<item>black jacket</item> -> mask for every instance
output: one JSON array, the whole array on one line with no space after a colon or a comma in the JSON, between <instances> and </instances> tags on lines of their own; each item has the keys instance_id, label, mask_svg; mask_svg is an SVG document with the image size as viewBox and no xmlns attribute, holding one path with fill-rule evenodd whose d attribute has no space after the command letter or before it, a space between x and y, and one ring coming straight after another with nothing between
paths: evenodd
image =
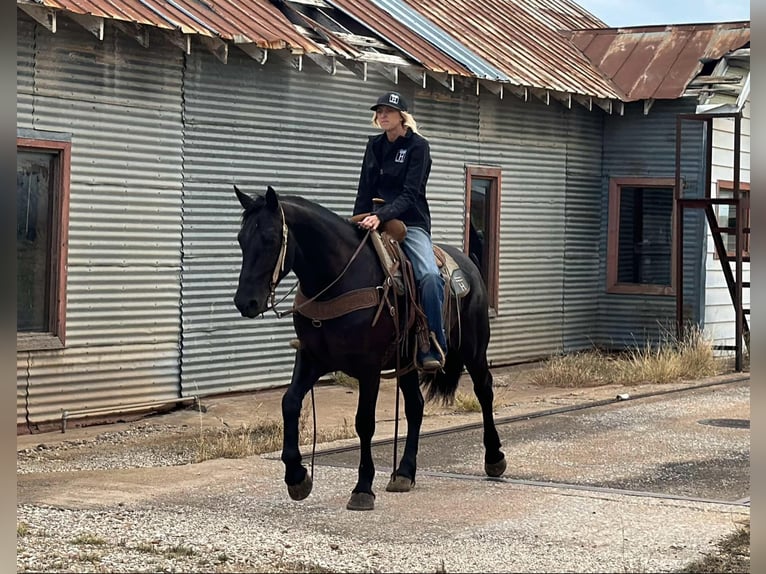
<instances>
[{"instance_id":1,"label":"black jacket","mask_svg":"<svg viewBox=\"0 0 766 574\"><path fill-rule=\"evenodd\" d=\"M431 223L430 211L426 199L426 187L432 163L429 144L426 139L408 129L406 135L400 137L386 148L386 133L370 137L364 154L353 215L374 211L382 222L395 218L401 220L408 226L420 227L430 233ZM386 204L373 208L372 198L383 198Z\"/></svg>"}]
</instances>

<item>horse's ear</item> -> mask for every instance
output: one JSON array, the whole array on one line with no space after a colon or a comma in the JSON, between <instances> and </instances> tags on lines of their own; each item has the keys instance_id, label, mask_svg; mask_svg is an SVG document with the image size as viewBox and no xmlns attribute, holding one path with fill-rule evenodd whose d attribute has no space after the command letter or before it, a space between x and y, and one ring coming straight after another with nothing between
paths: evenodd
<instances>
[{"instance_id":1,"label":"horse's ear","mask_svg":"<svg viewBox=\"0 0 766 574\"><path fill-rule=\"evenodd\" d=\"M254 203L254 200L248 195L240 191L238 187L234 184L234 189L237 197L244 210L248 210Z\"/></svg>"},{"instance_id":2,"label":"horse's ear","mask_svg":"<svg viewBox=\"0 0 766 574\"><path fill-rule=\"evenodd\" d=\"M276 209L278 205L278 197L276 191L269 185L265 196L267 208L268 207L271 209Z\"/></svg>"}]
</instances>

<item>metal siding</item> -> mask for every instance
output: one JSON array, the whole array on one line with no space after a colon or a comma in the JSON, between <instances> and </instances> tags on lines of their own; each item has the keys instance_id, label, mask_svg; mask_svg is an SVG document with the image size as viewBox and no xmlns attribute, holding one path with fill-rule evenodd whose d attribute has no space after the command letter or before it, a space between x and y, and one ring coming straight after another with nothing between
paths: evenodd
<instances>
[{"instance_id":1,"label":"metal siding","mask_svg":"<svg viewBox=\"0 0 766 574\"><path fill-rule=\"evenodd\" d=\"M61 410L115 406L178 397L178 341L180 336L179 297L181 230L181 107L182 53L166 44L161 34L151 33L151 52L107 26L103 43L68 20L60 18L56 35L39 28L35 53L34 129L72 133L72 150L67 289L67 348L55 351L18 353L21 376L17 382L29 403L29 418L32 423L59 418Z\"/></svg>"},{"instance_id":2,"label":"metal siding","mask_svg":"<svg viewBox=\"0 0 766 574\"><path fill-rule=\"evenodd\" d=\"M21 12L17 10L17 21L16 80L17 84L16 101L16 122L17 128L32 128L34 92L34 58L36 26L34 22Z\"/></svg>"},{"instance_id":3,"label":"metal siding","mask_svg":"<svg viewBox=\"0 0 766 574\"><path fill-rule=\"evenodd\" d=\"M600 215L601 116L579 109L567 110L555 103L549 106L535 100L524 102L511 96L503 100L488 94L478 98L473 94L458 91L453 94L420 91L414 109L422 132L430 140L434 164L429 184L429 200L432 210L434 240L462 247L466 164L496 166L502 169L498 316L491 319L490 362L499 365L535 359L561 351L589 346L596 312L599 268L598 239Z\"/></svg>"},{"instance_id":4,"label":"metal siding","mask_svg":"<svg viewBox=\"0 0 766 574\"><path fill-rule=\"evenodd\" d=\"M340 68L334 77L305 60L303 70L299 72L278 59L269 60L262 66L247 56L231 53L226 66L201 50L191 55L185 88L184 193L183 345L181 371L183 393L218 393L249 390L289 383L295 351L287 344L295 335L290 317L278 321L272 313L255 320L241 318L233 303L241 260L236 239L242 210L231 187L233 183L249 194L262 194L270 184L281 194L296 194L315 200L341 215L350 217L367 136L378 131L369 124L373 113L368 108L382 92L390 89L390 84L372 74L367 82ZM279 299L296 280L292 273L285 278L277 293ZM292 294L279 307L287 310L294 299ZM405 96L412 100L414 94L403 88Z\"/></svg>"},{"instance_id":5,"label":"metal siding","mask_svg":"<svg viewBox=\"0 0 766 574\"><path fill-rule=\"evenodd\" d=\"M643 115L643 107L640 103L626 104L624 116L611 116L606 122L604 145L604 168L601 246L602 257L601 276L606 278L608 202L609 177L675 177L675 149L676 115L680 113L694 113L695 101L680 101L656 102L648 115ZM675 333L675 296L610 294L603 291L600 300L598 342L606 346L641 345L654 342ZM695 210L685 210L684 227L684 303L692 318L699 319L700 285L704 228L703 215ZM702 192L700 183L704 175L703 170L702 122L683 121L681 174L686 184L684 197L699 197Z\"/></svg>"},{"instance_id":6,"label":"metal siding","mask_svg":"<svg viewBox=\"0 0 766 574\"><path fill-rule=\"evenodd\" d=\"M566 138L561 135L561 127L566 120L562 108L556 104L549 106L535 100L524 102L512 96L502 100L487 95L482 101L481 120L481 164L502 165L501 218L500 225L499 296L497 316L491 320L492 333L489 357L493 364L527 361L554 353L562 346L563 301Z\"/></svg>"},{"instance_id":7,"label":"metal siding","mask_svg":"<svg viewBox=\"0 0 766 574\"><path fill-rule=\"evenodd\" d=\"M710 230L706 226L706 240L704 318L705 334L717 345L726 345L733 346L735 342L735 313L733 304L723 272L721 261L714 256L715 248ZM718 118L713 120L713 148L725 152L719 155L724 160L712 165L711 186L711 197L717 197L717 180L733 181L734 177L733 163L734 159L733 119ZM742 140L748 142L748 146L742 145L741 160L748 158L747 162L741 161L740 181L750 183L750 171L743 169L745 164L749 165L750 114L749 99L743 109L743 117L741 123ZM743 308L750 308L751 295L749 288L743 288ZM749 282L751 266L749 262L743 262L743 282ZM732 259L731 267L733 274L736 269L736 264ZM752 332L751 316L747 316L748 324Z\"/></svg>"}]
</instances>

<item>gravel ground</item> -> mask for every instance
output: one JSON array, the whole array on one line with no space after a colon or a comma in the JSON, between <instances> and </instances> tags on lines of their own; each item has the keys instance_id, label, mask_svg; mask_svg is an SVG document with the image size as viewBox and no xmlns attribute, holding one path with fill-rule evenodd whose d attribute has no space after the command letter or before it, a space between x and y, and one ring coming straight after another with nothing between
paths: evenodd
<instances>
[{"instance_id":1,"label":"gravel ground","mask_svg":"<svg viewBox=\"0 0 766 574\"><path fill-rule=\"evenodd\" d=\"M272 456L212 460L194 465L194 426L139 421L119 430L93 433L87 438L29 441L18 451L17 572L209 572L213 573L308 572L673 572L715 550L716 543L751 515L748 507L484 481L466 481L423 475L412 494L385 493L386 474L376 476L376 509L372 512L346 512L345 503L357 477L354 469L317 466L313 493L303 502L290 501L282 483L283 464Z\"/></svg>"}]
</instances>

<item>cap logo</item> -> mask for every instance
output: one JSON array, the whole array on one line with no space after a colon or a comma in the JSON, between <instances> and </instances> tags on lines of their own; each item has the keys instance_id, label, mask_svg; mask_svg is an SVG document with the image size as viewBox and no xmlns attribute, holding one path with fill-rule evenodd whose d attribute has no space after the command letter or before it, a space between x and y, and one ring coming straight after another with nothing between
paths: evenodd
<instances>
[{"instance_id":1,"label":"cap logo","mask_svg":"<svg viewBox=\"0 0 766 574\"><path fill-rule=\"evenodd\" d=\"M393 93L389 95L389 103L394 104L398 104L399 102L399 95Z\"/></svg>"}]
</instances>

